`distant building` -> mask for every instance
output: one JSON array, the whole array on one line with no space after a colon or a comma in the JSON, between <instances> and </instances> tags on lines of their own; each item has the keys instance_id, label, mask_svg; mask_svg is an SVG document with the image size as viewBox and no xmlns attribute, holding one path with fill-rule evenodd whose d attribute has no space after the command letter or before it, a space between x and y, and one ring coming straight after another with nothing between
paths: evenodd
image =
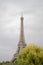
<instances>
[{"instance_id":1,"label":"distant building","mask_svg":"<svg viewBox=\"0 0 43 65\"><path fill-rule=\"evenodd\" d=\"M18 43L18 48L11 61L12 62L14 62L17 58L19 54L19 53L22 49L26 47L25 39L24 34L24 30L23 21L24 19L22 15L20 19L21 20L21 24L20 33L20 39Z\"/></svg>"}]
</instances>

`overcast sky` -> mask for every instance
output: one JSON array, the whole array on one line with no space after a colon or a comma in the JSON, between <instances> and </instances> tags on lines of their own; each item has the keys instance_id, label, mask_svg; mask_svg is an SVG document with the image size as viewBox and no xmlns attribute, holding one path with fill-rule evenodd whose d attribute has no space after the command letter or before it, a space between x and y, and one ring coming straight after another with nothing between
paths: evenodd
<instances>
[{"instance_id":1,"label":"overcast sky","mask_svg":"<svg viewBox=\"0 0 43 65\"><path fill-rule=\"evenodd\" d=\"M0 61L10 60L15 52L16 52L18 46L17 45L19 41L20 31L20 18L22 14L20 13L23 12L24 20L24 28L25 40L27 45L32 44L43 46L43 0L0 0Z\"/></svg>"}]
</instances>

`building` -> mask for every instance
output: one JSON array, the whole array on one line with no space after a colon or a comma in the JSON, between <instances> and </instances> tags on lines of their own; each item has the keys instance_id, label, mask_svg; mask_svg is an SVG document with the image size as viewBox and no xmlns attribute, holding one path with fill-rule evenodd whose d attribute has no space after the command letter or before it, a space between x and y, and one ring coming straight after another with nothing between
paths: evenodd
<instances>
[{"instance_id":1,"label":"building","mask_svg":"<svg viewBox=\"0 0 43 65\"><path fill-rule=\"evenodd\" d=\"M20 33L20 38L18 44L18 48L11 61L12 62L16 60L18 56L20 51L24 48L26 47L25 39L24 34L24 27L23 23L24 17L22 15L20 19L21 20L21 24Z\"/></svg>"}]
</instances>

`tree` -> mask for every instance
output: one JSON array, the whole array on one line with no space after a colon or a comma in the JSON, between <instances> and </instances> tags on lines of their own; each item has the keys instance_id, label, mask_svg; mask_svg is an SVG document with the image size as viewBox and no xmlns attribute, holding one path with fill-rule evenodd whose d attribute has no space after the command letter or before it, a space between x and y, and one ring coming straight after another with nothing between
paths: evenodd
<instances>
[{"instance_id":1,"label":"tree","mask_svg":"<svg viewBox=\"0 0 43 65\"><path fill-rule=\"evenodd\" d=\"M18 59L17 57L16 63L19 65L43 65L43 48L38 47L38 46L31 45L27 47L22 50L19 54Z\"/></svg>"}]
</instances>

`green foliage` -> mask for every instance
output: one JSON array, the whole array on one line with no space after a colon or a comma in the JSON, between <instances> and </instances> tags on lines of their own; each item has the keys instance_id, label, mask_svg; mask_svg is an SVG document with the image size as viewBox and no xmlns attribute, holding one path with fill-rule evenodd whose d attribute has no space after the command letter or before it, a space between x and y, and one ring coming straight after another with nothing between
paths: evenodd
<instances>
[{"instance_id":1,"label":"green foliage","mask_svg":"<svg viewBox=\"0 0 43 65\"><path fill-rule=\"evenodd\" d=\"M17 60L12 63L8 62L7 60L7 62L3 62L1 63L0 61L0 65L43 65L43 48L38 47L38 46L31 45L25 48L20 52L18 57Z\"/></svg>"},{"instance_id":2,"label":"green foliage","mask_svg":"<svg viewBox=\"0 0 43 65\"><path fill-rule=\"evenodd\" d=\"M5 61L7 62L0 62L0 65L18 65L16 61L15 62L11 62Z\"/></svg>"},{"instance_id":3,"label":"green foliage","mask_svg":"<svg viewBox=\"0 0 43 65\"><path fill-rule=\"evenodd\" d=\"M19 57L17 59L15 63L18 65L43 65L43 49L37 46L32 45L30 46L29 46L25 48L19 53Z\"/></svg>"}]
</instances>

